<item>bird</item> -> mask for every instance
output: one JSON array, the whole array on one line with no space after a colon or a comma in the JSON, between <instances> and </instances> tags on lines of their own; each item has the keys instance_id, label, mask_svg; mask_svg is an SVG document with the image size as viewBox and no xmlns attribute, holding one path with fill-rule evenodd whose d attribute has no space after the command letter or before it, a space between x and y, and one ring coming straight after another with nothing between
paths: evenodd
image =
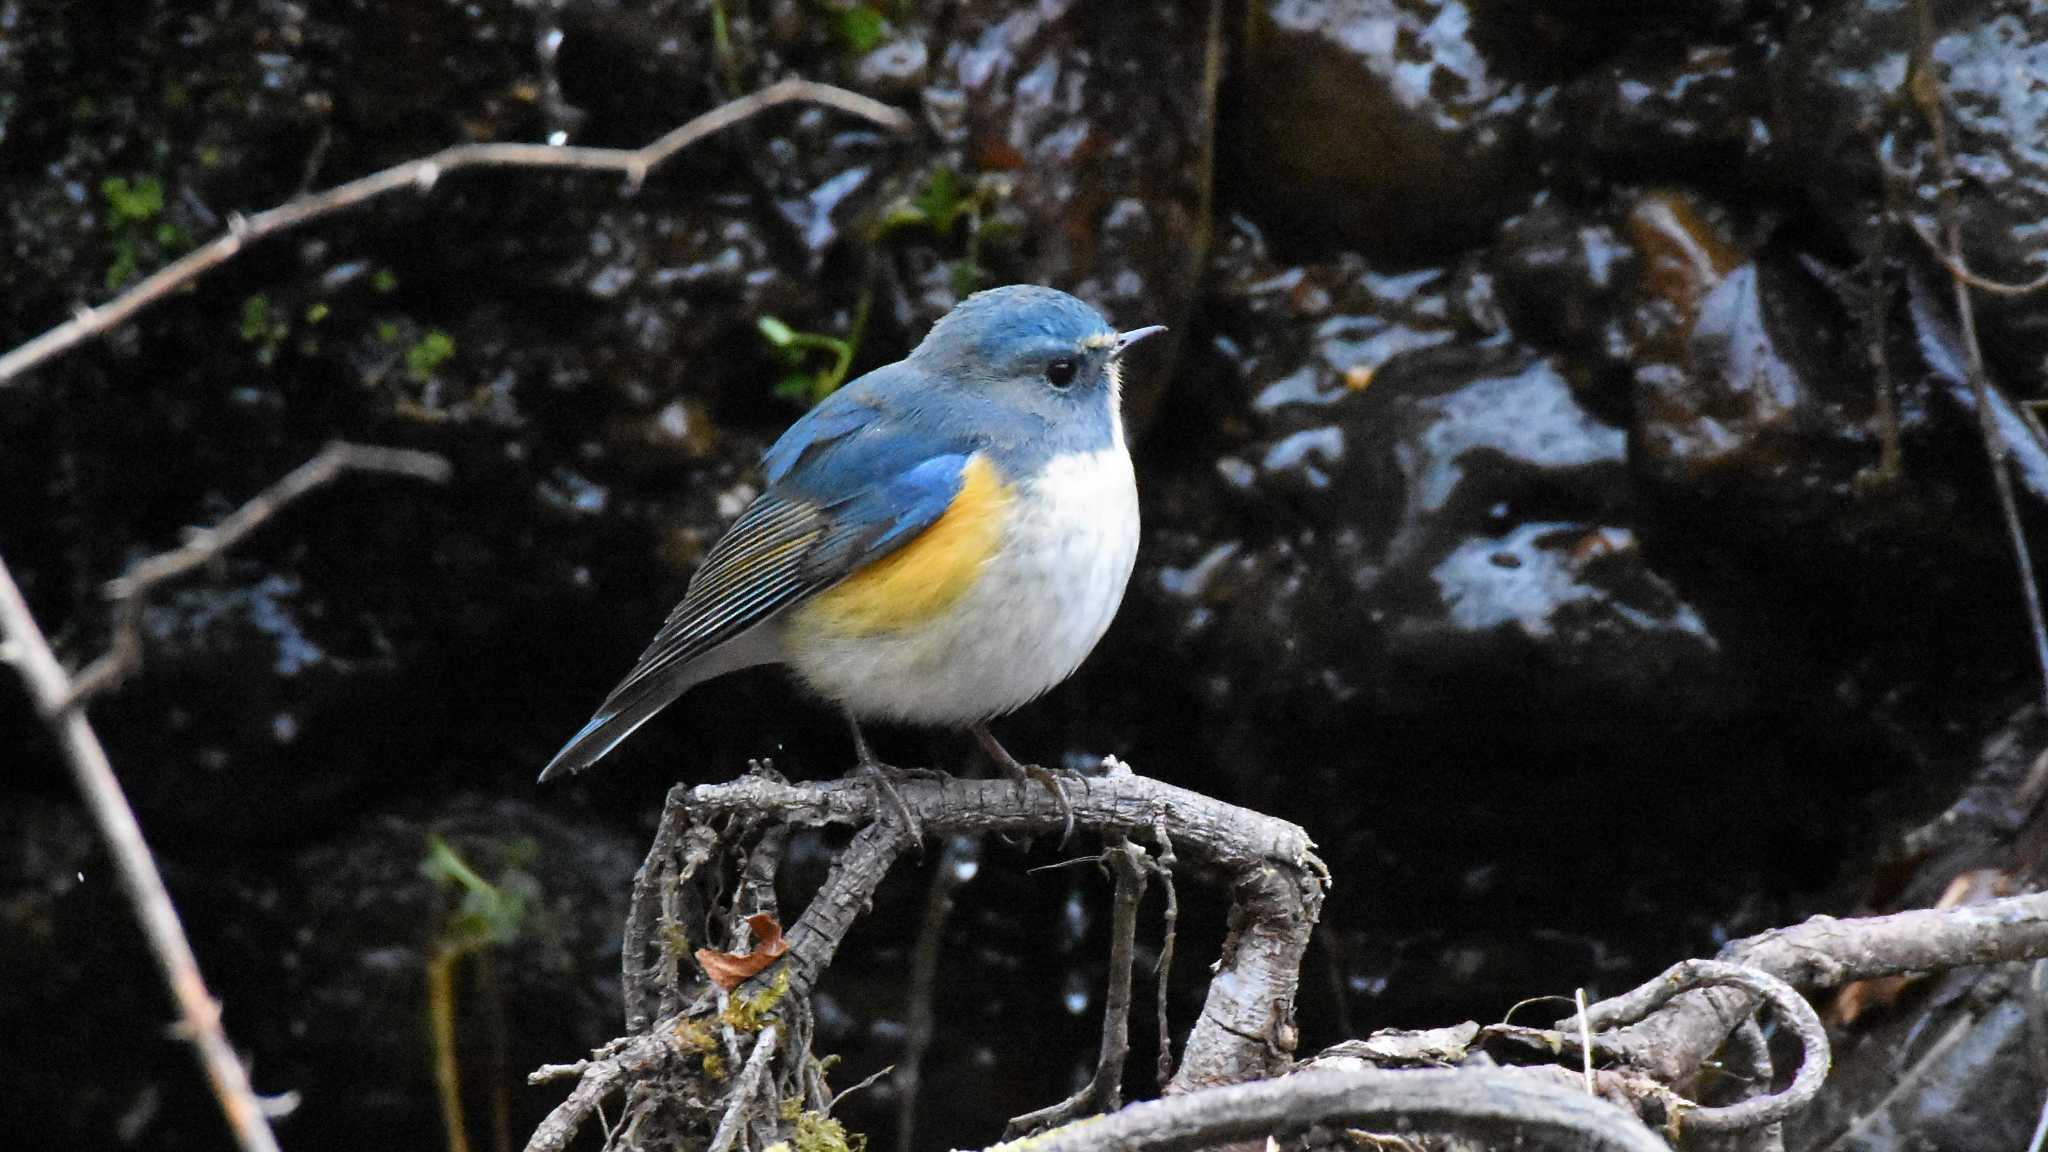
<instances>
[{"instance_id":1,"label":"bird","mask_svg":"<svg viewBox=\"0 0 2048 1152\"><path fill-rule=\"evenodd\" d=\"M545 766L542 782L587 769L689 689L712 678L759 665L783 665L809 691L840 708L850 727L858 769L871 772L909 818L862 730L864 720L971 731L995 764L1015 779L1043 780L1073 821L1065 791L1045 768L1019 762L996 740L987 723L1028 704L1073 674L1109 628L1133 571L1139 540L1139 503L1121 412L1120 360L1132 346L1166 329L1156 325L1118 332L1094 307L1064 292L1031 284L975 292L936 322L908 356L844 384L789 427L762 456L765 485L712 547L655 637L592 717Z\"/></svg>"}]
</instances>

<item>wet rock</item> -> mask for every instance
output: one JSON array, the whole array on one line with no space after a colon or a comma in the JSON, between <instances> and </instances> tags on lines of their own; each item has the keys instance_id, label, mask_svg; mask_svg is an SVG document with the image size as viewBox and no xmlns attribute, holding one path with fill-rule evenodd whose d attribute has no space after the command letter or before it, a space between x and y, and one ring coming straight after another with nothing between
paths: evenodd
<instances>
[{"instance_id":1,"label":"wet rock","mask_svg":"<svg viewBox=\"0 0 2048 1152\"><path fill-rule=\"evenodd\" d=\"M1713 188L1755 178L1755 165L1771 145L1768 66L1774 42L1761 32L1735 42L1689 42L1655 37L1573 79L1562 91L1551 114L1538 120L1537 132L1556 137L1545 143L1578 157L1603 180L1630 179L1680 180Z\"/></svg>"},{"instance_id":2,"label":"wet rock","mask_svg":"<svg viewBox=\"0 0 2048 1152\"><path fill-rule=\"evenodd\" d=\"M991 284L1020 278L1066 288L1100 305L1122 327L1161 322L1184 332L1206 252L1210 155L1204 145L1214 128L1213 30L1199 6L975 3L950 20L946 40L932 48L933 80L922 98L941 138L963 173L997 177L1015 214L998 216L1018 245L1014 259L990 261ZM1147 426L1167 374L1151 373L1133 379L1126 403L1134 427Z\"/></svg>"},{"instance_id":3,"label":"wet rock","mask_svg":"<svg viewBox=\"0 0 2048 1152\"><path fill-rule=\"evenodd\" d=\"M1833 1147L1879 1152L1935 1146L1971 1150L2004 1147L2030 1138L2045 1086L2032 1027L2033 965L2013 964L1848 986L1825 1005L1833 1028L1834 1060L1828 1081L1814 1104L1786 1126L1788 1149ZM2038 886L2044 829L2038 806L2043 782L2036 766L2043 738L2039 710L2030 704L1985 725L1990 731L1977 748L1945 749L1926 775L1948 782L1964 777L1953 794L1932 788L1888 807L1918 813L1926 820L1878 845L1878 867L1866 869L1848 899L1861 907L1883 910L1963 903Z\"/></svg>"},{"instance_id":4,"label":"wet rock","mask_svg":"<svg viewBox=\"0 0 2048 1152\"><path fill-rule=\"evenodd\" d=\"M1625 426L1630 414L1631 348L1627 315L1638 278L1637 253L1607 212L1575 208L1541 193L1526 209L1505 223L1487 258L1500 306L1512 328L1537 345L1561 353L1559 364L1581 402L1602 418Z\"/></svg>"},{"instance_id":5,"label":"wet rock","mask_svg":"<svg viewBox=\"0 0 2048 1152\"><path fill-rule=\"evenodd\" d=\"M1211 465L1208 485L1165 497L1149 591L1176 605L1173 633L1191 651L1212 706L1227 712L1263 700L1308 723L1344 725L1357 715L1391 709L1434 714L1480 698L1546 725L1612 707L1617 692L1691 701L1710 712L1730 705L1714 633L1670 581L1648 565L1635 534L1624 430L1587 412L1552 362L1515 343L1490 307L1472 307L1471 274L1435 270L1388 278L1357 263L1262 271L1233 280L1234 306L1260 323L1227 324L1243 408L1225 419L1247 434Z\"/></svg>"},{"instance_id":6,"label":"wet rock","mask_svg":"<svg viewBox=\"0 0 2048 1152\"><path fill-rule=\"evenodd\" d=\"M1755 261L1684 198L1652 195L1637 203L1628 220L1630 236L1640 254L1643 307L1635 311L1635 460L1650 478L1692 490L1710 503L1718 498L1744 506L1750 515L1774 506L1814 520L1816 506L1846 501L1856 473L1877 455L1869 425L1871 392L1836 384L1846 378L1847 352L1832 336L1829 312L1802 271L1771 260Z\"/></svg>"},{"instance_id":7,"label":"wet rock","mask_svg":"<svg viewBox=\"0 0 2048 1152\"><path fill-rule=\"evenodd\" d=\"M1874 251L1876 214L1888 182L1906 210L1930 233L1935 232L1939 179L1932 134L1910 84L1910 66L1920 38L1916 5L1860 0L1809 9L1794 23L1774 70L1776 131L1788 169L1801 179L1811 202L1836 231L1863 252ZM1960 183L1957 191L1965 260L1975 272L1997 279L2027 282L2048 271L2048 238L2038 224L2048 213L2048 157L2040 143L2048 134L2048 101L2036 79L2048 69L2048 23L2030 0L1976 0L1935 6L1931 80L1947 112L1948 142ZM1981 298L1987 347L2011 372L2032 373L2048 348L2048 319L2028 301ZM1891 241L1893 250L1916 248L1920 242L1899 231ZM1888 178L1879 154L1899 174Z\"/></svg>"},{"instance_id":8,"label":"wet rock","mask_svg":"<svg viewBox=\"0 0 2048 1152\"><path fill-rule=\"evenodd\" d=\"M1501 73L1494 57L1478 45L1481 16L1454 0L1274 0L1253 5L1239 77L1243 95L1227 139L1244 202L1314 242L1336 239L1375 255L1417 260L1437 259L1481 237L1525 198L1537 175L1529 149L1528 116L1549 95Z\"/></svg>"}]
</instances>

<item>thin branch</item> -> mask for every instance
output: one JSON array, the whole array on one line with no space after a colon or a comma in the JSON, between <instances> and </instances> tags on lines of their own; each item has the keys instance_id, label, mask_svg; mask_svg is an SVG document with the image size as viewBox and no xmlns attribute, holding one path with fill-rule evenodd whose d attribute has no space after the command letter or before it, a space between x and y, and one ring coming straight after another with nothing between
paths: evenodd
<instances>
[{"instance_id":1,"label":"thin branch","mask_svg":"<svg viewBox=\"0 0 2048 1152\"><path fill-rule=\"evenodd\" d=\"M1178 862L1168 830L1162 825L1154 825L1153 834L1158 847L1152 862L1161 879L1165 898L1164 926L1162 944L1155 972L1155 1000L1158 1053L1157 1058L1157 1084L1163 1092L1171 1082L1173 1074L1173 1057L1169 1016L1170 985L1179 911L1174 873Z\"/></svg>"},{"instance_id":2,"label":"thin branch","mask_svg":"<svg viewBox=\"0 0 2048 1152\"><path fill-rule=\"evenodd\" d=\"M432 453L335 441L208 529L190 531L181 547L140 560L103 589L114 608L109 649L79 673L63 706L73 709L133 673L141 665L143 609L150 591L214 561L294 501L350 472L383 473L442 483L451 471L445 458Z\"/></svg>"},{"instance_id":3,"label":"thin branch","mask_svg":"<svg viewBox=\"0 0 2048 1152\"><path fill-rule=\"evenodd\" d=\"M2006 282L1985 277L1970 270L1957 252L1945 248L1941 240L1917 217L1901 213L1900 218L1929 251L1935 260L1954 278L1972 288L2000 297L2018 297L2032 294L2048 287L2048 271L2026 282Z\"/></svg>"},{"instance_id":4,"label":"thin branch","mask_svg":"<svg viewBox=\"0 0 2048 1152\"><path fill-rule=\"evenodd\" d=\"M997 1148L1011 1152L1090 1152L1111 1147L1122 1152L1183 1152L1238 1141L1303 1132L1318 1125L1372 1129L1454 1133L1490 1147L1524 1147L1537 1141L1548 1147L1607 1152L1671 1152L1664 1142L1622 1108L1531 1074L1537 1069L1475 1068L1390 1071L1366 1068L1311 1068L1295 1074L1254 1083L1210 1088L1131 1106L1109 1116L1096 1117Z\"/></svg>"},{"instance_id":5,"label":"thin branch","mask_svg":"<svg viewBox=\"0 0 2048 1152\"><path fill-rule=\"evenodd\" d=\"M1101 1111L1113 1111L1121 1106L1122 1071L1129 1053L1129 1027L1137 914L1148 878L1143 849L1121 837L1116 837L1103 854L1115 876L1109 968L1102 1035L1096 1071L1085 1086L1060 1102L1010 1119L1005 1137L1015 1137L1066 1123L1078 1117Z\"/></svg>"},{"instance_id":6,"label":"thin branch","mask_svg":"<svg viewBox=\"0 0 2048 1152\"><path fill-rule=\"evenodd\" d=\"M640 1035L599 1052L593 1060L580 1063L579 1081L568 1096L543 1119L527 1142L526 1152L560 1152L567 1147L586 1117L599 1109L604 1098L616 1089L652 1077L674 1054L674 1020L668 1020ZM563 1066L550 1066L529 1076L529 1084L558 1077Z\"/></svg>"},{"instance_id":7,"label":"thin branch","mask_svg":"<svg viewBox=\"0 0 2048 1152\"><path fill-rule=\"evenodd\" d=\"M82 343L105 334L230 259L251 243L408 188L426 194L448 173L470 167L617 173L626 177L627 193L636 192L649 173L686 147L771 108L790 103L813 103L867 120L893 133L909 133L915 124L904 112L857 93L797 78L787 78L706 112L639 149L625 149L509 143L485 143L456 145L246 217L232 216L227 232L183 256L101 306L81 308L73 318L0 356L0 389L34 367Z\"/></svg>"},{"instance_id":8,"label":"thin branch","mask_svg":"<svg viewBox=\"0 0 2048 1152\"><path fill-rule=\"evenodd\" d=\"M244 1067L222 1028L220 1008L207 989L190 944L134 814L116 778L102 744L83 713L67 706L74 690L5 564L0 560L0 656L19 667L40 716L57 739L103 838L182 1019L182 1034L192 1042L242 1152L277 1152L278 1146Z\"/></svg>"},{"instance_id":9,"label":"thin branch","mask_svg":"<svg viewBox=\"0 0 2048 1152\"><path fill-rule=\"evenodd\" d=\"M1918 30L1907 86L1927 122L1932 140L1937 176L1937 203L1947 258L1943 264L1959 274L1953 277L1955 305L1962 334L1968 378L1977 403L1980 428L2021 583L2040 678L2039 689L2044 708L2048 708L2048 625L2024 527L2020 519L2006 448L1993 415L1989 382L1978 335L1970 282L1963 254L1954 166L1932 53L1935 34L1932 0L1915 0Z\"/></svg>"},{"instance_id":10,"label":"thin branch","mask_svg":"<svg viewBox=\"0 0 2048 1152\"><path fill-rule=\"evenodd\" d=\"M763 1079L770 1059L774 1054L779 1031L774 1023L763 1027L752 1051L730 1095L727 1108L711 1143L709 1152L729 1152L747 1126L748 1116Z\"/></svg>"}]
</instances>

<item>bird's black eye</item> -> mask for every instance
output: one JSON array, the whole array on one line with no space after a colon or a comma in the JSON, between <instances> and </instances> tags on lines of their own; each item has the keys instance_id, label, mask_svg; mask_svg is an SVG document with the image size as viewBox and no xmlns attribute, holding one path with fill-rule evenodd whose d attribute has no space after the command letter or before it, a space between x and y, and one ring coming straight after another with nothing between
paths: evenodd
<instances>
[{"instance_id":1,"label":"bird's black eye","mask_svg":"<svg viewBox=\"0 0 2048 1152\"><path fill-rule=\"evenodd\" d=\"M1076 376L1078 368L1077 362L1071 358L1061 358L1052 361L1046 368L1046 379L1053 388L1063 390L1071 386Z\"/></svg>"}]
</instances>

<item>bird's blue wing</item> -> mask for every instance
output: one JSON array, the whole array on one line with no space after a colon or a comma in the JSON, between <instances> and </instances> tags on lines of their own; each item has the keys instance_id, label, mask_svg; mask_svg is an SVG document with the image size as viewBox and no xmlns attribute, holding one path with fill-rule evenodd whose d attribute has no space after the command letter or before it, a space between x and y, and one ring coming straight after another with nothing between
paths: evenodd
<instances>
[{"instance_id":1,"label":"bird's blue wing","mask_svg":"<svg viewBox=\"0 0 2048 1152\"><path fill-rule=\"evenodd\" d=\"M692 670L697 661L777 614L907 543L944 514L960 489L975 446L964 438L937 434L886 413L867 392L848 390L827 400L786 432L763 458L769 484L716 543L656 637L585 728L551 763L542 778L585 767L701 677Z\"/></svg>"}]
</instances>

